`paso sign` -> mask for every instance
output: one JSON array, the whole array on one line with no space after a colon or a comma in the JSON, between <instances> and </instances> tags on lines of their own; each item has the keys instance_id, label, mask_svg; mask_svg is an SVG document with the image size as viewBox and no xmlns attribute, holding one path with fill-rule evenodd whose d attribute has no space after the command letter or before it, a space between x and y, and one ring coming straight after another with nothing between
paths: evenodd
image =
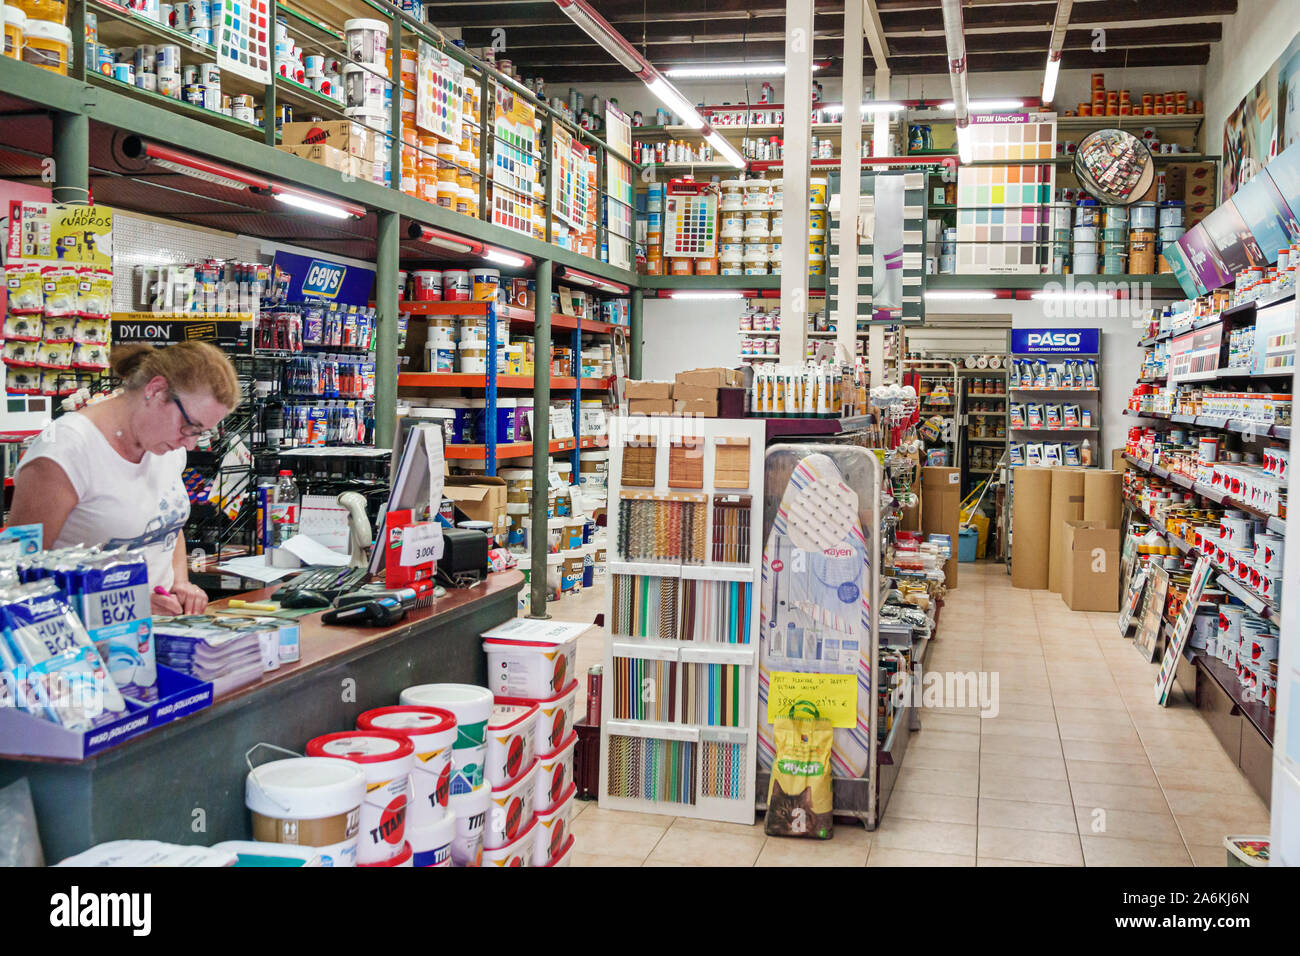
<instances>
[{"instance_id":1,"label":"paso sign","mask_svg":"<svg viewBox=\"0 0 1300 956\"><path fill-rule=\"evenodd\" d=\"M1068 329L1012 329L1012 354L1041 354L1064 355L1080 354L1087 355L1100 353L1100 328Z\"/></svg>"}]
</instances>

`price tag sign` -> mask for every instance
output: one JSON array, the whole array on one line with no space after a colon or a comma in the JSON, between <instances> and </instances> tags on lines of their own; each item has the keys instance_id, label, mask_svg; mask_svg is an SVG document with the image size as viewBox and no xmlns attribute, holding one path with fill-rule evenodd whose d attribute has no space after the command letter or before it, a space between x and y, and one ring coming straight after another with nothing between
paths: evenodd
<instances>
[{"instance_id":1,"label":"price tag sign","mask_svg":"<svg viewBox=\"0 0 1300 956\"><path fill-rule=\"evenodd\" d=\"M799 704L813 704L824 718L829 719L833 727L850 728L856 726L856 675L783 672L772 672L770 676L768 703L768 721L789 715L792 708Z\"/></svg>"},{"instance_id":2,"label":"price tag sign","mask_svg":"<svg viewBox=\"0 0 1300 956\"><path fill-rule=\"evenodd\" d=\"M441 525L436 522L428 522L410 526L404 530L400 560L401 567L409 567L429 563L442 558L444 543Z\"/></svg>"}]
</instances>

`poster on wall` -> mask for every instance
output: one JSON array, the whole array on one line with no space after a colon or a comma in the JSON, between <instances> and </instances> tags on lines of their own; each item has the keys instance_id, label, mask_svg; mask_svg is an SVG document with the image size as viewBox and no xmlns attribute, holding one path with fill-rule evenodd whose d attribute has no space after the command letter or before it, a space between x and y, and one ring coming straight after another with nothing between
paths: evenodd
<instances>
[{"instance_id":1,"label":"poster on wall","mask_svg":"<svg viewBox=\"0 0 1300 956\"><path fill-rule=\"evenodd\" d=\"M1219 258L1229 273L1235 274L1247 268L1266 266L1268 261L1256 238L1239 212L1234 200L1228 200L1213 211L1200 223L1219 254Z\"/></svg>"},{"instance_id":2,"label":"poster on wall","mask_svg":"<svg viewBox=\"0 0 1300 956\"><path fill-rule=\"evenodd\" d=\"M272 31L271 0L224 0L211 5L215 7L217 63L221 71L235 73L259 84L270 84L272 75L271 57Z\"/></svg>"},{"instance_id":3,"label":"poster on wall","mask_svg":"<svg viewBox=\"0 0 1300 956\"><path fill-rule=\"evenodd\" d=\"M429 43L420 40L417 53L416 125L427 133L449 143L459 143L461 138L464 70L463 65Z\"/></svg>"},{"instance_id":4,"label":"poster on wall","mask_svg":"<svg viewBox=\"0 0 1300 956\"><path fill-rule=\"evenodd\" d=\"M1197 284L1205 291L1216 289L1233 279L1231 273L1227 270L1202 222L1197 224L1187 231L1177 242L1196 277Z\"/></svg>"},{"instance_id":5,"label":"poster on wall","mask_svg":"<svg viewBox=\"0 0 1300 956\"><path fill-rule=\"evenodd\" d=\"M1279 58L1277 67L1278 83L1277 104L1278 102L1277 141L1277 149L1279 153L1300 140L1300 34L1298 34Z\"/></svg>"},{"instance_id":6,"label":"poster on wall","mask_svg":"<svg viewBox=\"0 0 1300 956\"><path fill-rule=\"evenodd\" d=\"M1295 216L1274 180L1271 163L1269 168L1265 169L1245 188L1238 191L1231 201L1256 241L1266 262L1276 261L1277 252L1300 238L1300 226L1296 222Z\"/></svg>"},{"instance_id":7,"label":"poster on wall","mask_svg":"<svg viewBox=\"0 0 1300 956\"><path fill-rule=\"evenodd\" d=\"M1277 155L1300 139L1300 34L1298 34L1226 119L1223 134L1223 169L1220 202L1224 202L1257 176Z\"/></svg>"}]
</instances>

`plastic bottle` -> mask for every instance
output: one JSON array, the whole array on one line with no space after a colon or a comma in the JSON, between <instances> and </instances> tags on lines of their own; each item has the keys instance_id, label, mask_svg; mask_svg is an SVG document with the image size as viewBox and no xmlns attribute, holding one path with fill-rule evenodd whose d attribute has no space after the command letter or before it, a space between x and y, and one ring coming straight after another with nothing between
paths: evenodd
<instances>
[{"instance_id":1,"label":"plastic bottle","mask_svg":"<svg viewBox=\"0 0 1300 956\"><path fill-rule=\"evenodd\" d=\"M290 470L280 470L279 479L275 487L271 506L272 538L274 546L279 547L298 533L300 518L300 496L298 487Z\"/></svg>"},{"instance_id":2,"label":"plastic bottle","mask_svg":"<svg viewBox=\"0 0 1300 956\"><path fill-rule=\"evenodd\" d=\"M1095 359L1089 359L1085 368L1085 377L1086 387L1091 388L1098 388L1097 364Z\"/></svg>"},{"instance_id":3,"label":"plastic bottle","mask_svg":"<svg viewBox=\"0 0 1300 956\"><path fill-rule=\"evenodd\" d=\"M1084 467L1088 467L1092 465L1092 448L1090 440L1085 438L1081 444L1080 453L1080 464Z\"/></svg>"}]
</instances>

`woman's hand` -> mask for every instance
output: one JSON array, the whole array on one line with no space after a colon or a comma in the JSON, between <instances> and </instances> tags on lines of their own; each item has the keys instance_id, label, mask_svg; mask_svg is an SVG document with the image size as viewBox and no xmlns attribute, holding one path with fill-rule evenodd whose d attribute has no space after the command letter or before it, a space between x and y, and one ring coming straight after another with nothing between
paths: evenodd
<instances>
[{"instance_id":1,"label":"woman's hand","mask_svg":"<svg viewBox=\"0 0 1300 956\"><path fill-rule=\"evenodd\" d=\"M176 616L184 613L183 606L176 596L170 593L161 593L155 590L151 594L151 611L154 616Z\"/></svg>"},{"instance_id":2,"label":"woman's hand","mask_svg":"<svg viewBox=\"0 0 1300 956\"><path fill-rule=\"evenodd\" d=\"M208 598L205 592L200 588L187 581L174 581L172 588L172 595L182 606L185 614L200 614L204 612L208 603Z\"/></svg>"}]
</instances>

